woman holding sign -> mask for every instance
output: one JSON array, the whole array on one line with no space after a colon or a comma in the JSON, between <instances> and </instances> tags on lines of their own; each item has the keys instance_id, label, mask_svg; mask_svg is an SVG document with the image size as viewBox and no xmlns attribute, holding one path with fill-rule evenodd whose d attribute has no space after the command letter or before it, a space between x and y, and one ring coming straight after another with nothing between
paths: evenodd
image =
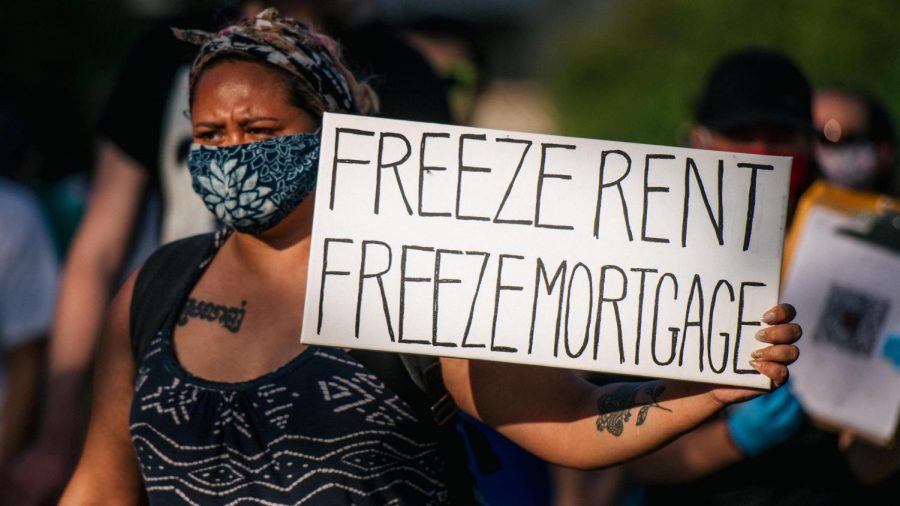
<instances>
[{"instance_id":1,"label":"woman holding sign","mask_svg":"<svg viewBox=\"0 0 900 506\"><path fill-rule=\"evenodd\" d=\"M217 234L195 264L189 252L168 259L158 277L186 269L192 274L184 290L173 284L174 304L147 298L137 274L131 276L114 301L102 341L92 415L84 452L63 499L63 504L138 502L145 492L153 504L194 503L436 504L466 501L444 472L452 465L437 449L437 437L386 377L374 375L345 350L308 347L298 342L305 291L318 149L318 127L323 111L367 114L377 106L374 94L343 68L334 41L269 9L215 34L177 31L178 36L203 44L191 73L191 112L195 145L189 156L194 188L229 229ZM596 388L564 370L441 358L442 383L458 406L544 459L569 466L591 468L615 464L651 450L689 430L729 404L755 397L760 391L667 381ZM771 325L758 338L773 345L760 351L753 366L779 385L787 379L787 365L797 358L798 325L786 323L794 316L791 307L780 304L762 318ZM133 338L147 331L143 315L162 309L166 322L150 329L155 338L144 347Z\"/></svg>"}]
</instances>

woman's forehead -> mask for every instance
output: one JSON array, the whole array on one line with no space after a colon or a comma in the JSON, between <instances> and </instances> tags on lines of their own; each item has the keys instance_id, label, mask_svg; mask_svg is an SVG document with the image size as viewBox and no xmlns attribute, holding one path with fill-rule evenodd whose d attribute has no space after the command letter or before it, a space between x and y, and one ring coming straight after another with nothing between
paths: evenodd
<instances>
[{"instance_id":1,"label":"woman's forehead","mask_svg":"<svg viewBox=\"0 0 900 506\"><path fill-rule=\"evenodd\" d=\"M197 84L194 102L195 107L202 104L228 102L239 100L262 104L271 103L282 105L289 105L289 95L283 80L273 71L260 64L249 62L223 62L213 66L204 72Z\"/></svg>"}]
</instances>

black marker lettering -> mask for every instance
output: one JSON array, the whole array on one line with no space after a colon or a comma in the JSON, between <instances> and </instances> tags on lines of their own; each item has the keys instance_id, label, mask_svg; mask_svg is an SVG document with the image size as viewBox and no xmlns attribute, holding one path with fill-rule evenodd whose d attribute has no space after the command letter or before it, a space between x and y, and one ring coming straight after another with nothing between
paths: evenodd
<instances>
[{"instance_id":1,"label":"black marker lettering","mask_svg":"<svg viewBox=\"0 0 900 506\"><path fill-rule=\"evenodd\" d=\"M688 222L690 193L690 175L693 172L696 181L709 218L715 230L717 239L720 245L724 245L723 199L722 194L724 167L724 161L720 159L718 162L717 196L718 194L718 212L715 217L697 167L693 159L689 157L686 158L685 173L685 187L682 230L682 247L686 247L686 242Z\"/></svg>"},{"instance_id":2,"label":"black marker lettering","mask_svg":"<svg viewBox=\"0 0 900 506\"><path fill-rule=\"evenodd\" d=\"M538 288L541 278L544 278L544 287L547 291L547 295L552 295L557 280L561 280L559 288L559 298L556 304L556 333L553 339L553 357L557 356L557 352L559 348L559 326L562 319L562 298L564 285L566 284L566 262L564 259L556 269L556 273L553 274L553 280L547 279L547 270L544 266L544 261L538 256L534 274L534 300L531 305L531 332L528 336L528 354L530 355L534 345L534 323L537 318L537 304Z\"/></svg>"},{"instance_id":3,"label":"black marker lettering","mask_svg":"<svg viewBox=\"0 0 900 506\"><path fill-rule=\"evenodd\" d=\"M323 321L324 301L324 296L326 280L328 275L345 276L350 276L350 271L328 271L328 257L329 247L332 242L339 243L344 243L353 244L353 239L347 239L325 238L324 240L322 269L321 274L321 280L319 298L317 329L317 334L321 334L321 330Z\"/></svg>"},{"instance_id":4,"label":"black marker lettering","mask_svg":"<svg viewBox=\"0 0 900 506\"><path fill-rule=\"evenodd\" d=\"M760 372L754 369L742 369L738 368L739 352L742 334L742 330L744 326L760 326L760 321L744 321L743 316L745 297L744 289L747 287L760 287L767 286L763 283L757 282L742 282L739 289L739 296L737 320L737 327L735 339L735 346L733 358L733 372L737 374L760 374Z\"/></svg>"},{"instance_id":5,"label":"black marker lettering","mask_svg":"<svg viewBox=\"0 0 900 506\"><path fill-rule=\"evenodd\" d=\"M430 344L430 341L424 340L404 339L404 326L403 326L405 315L405 295L407 283L424 282L431 282L432 278L411 277L407 277L406 273L408 253L410 250L424 252L433 252L435 248L406 245L402 245L401 262L399 314L398 331L398 343Z\"/></svg>"},{"instance_id":6,"label":"black marker lettering","mask_svg":"<svg viewBox=\"0 0 900 506\"><path fill-rule=\"evenodd\" d=\"M690 327L696 327L699 333L699 370L702 372L704 368L703 364L704 346L704 334L702 325L704 309L704 302L701 279L698 273L693 278L686 306L684 322L683 326L681 346L679 352L679 359L678 364L680 368L683 364L685 344L688 338L688 332ZM689 320L690 311L693 303L695 294L700 298L698 303L699 313L697 320L693 321Z\"/></svg>"},{"instance_id":7,"label":"black marker lettering","mask_svg":"<svg viewBox=\"0 0 900 506\"><path fill-rule=\"evenodd\" d=\"M430 138L448 138L451 136L447 133L431 133L425 132L422 136L420 144L420 165L418 187L418 212L419 216L428 217L447 217L451 216L451 212L431 212L423 210L425 174L435 171L446 171L447 167L430 166L426 166L425 161L426 141Z\"/></svg>"},{"instance_id":8,"label":"black marker lettering","mask_svg":"<svg viewBox=\"0 0 900 506\"><path fill-rule=\"evenodd\" d=\"M461 346L464 348L484 348L485 344L475 343L477 344L469 344L467 341L473 320L476 304L488 262L491 255L487 252L467 251L466 255L483 255L483 259L475 291L472 299L466 327L464 333Z\"/></svg>"},{"instance_id":9,"label":"black marker lettering","mask_svg":"<svg viewBox=\"0 0 900 506\"><path fill-rule=\"evenodd\" d=\"M491 172L491 168L468 166L464 165L463 159L464 157L464 146L466 140L473 140L486 141L486 135L482 134L462 134L459 139L458 158L458 174L456 198L456 219L461 220L486 221L490 221L489 217L463 215L460 211L462 188L462 180L464 172L468 172L487 173Z\"/></svg>"},{"instance_id":10,"label":"black marker lettering","mask_svg":"<svg viewBox=\"0 0 900 506\"><path fill-rule=\"evenodd\" d=\"M540 278L543 278L543 282L548 296L551 295L558 280L561 280L557 305L557 313L555 326L554 349L554 356L557 356L560 331L563 298L563 294L567 264L565 260L562 261L553 276L552 280L548 279L547 272L542 259L538 257L536 262L535 285L532 312L532 318L529 339L528 354L532 354L535 328Z\"/></svg>"},{"instance_id":11,"label":"black marker lettering","mask_svg":"<svg viewBox=\"0 0 900 506\"><path fill-rule=\"evenodd\" d=\"M574 226L565 225L542 224L540 221L541 200L544 183L544 179L554 178L564 180L571 180L573 176L565 174L551 174L545 172L547 155L548 150L556 148L573 150L577 147L573 145L551 144L547 144L541 143L541 156L537 184L535 204L535 209L534 226L538 228L573 230Z\"/></svg>"},{"instance_id":12,"label":"black marker lettering","mask_svg":"<svg viewBox=\"0 0 900 506\"><path fill-rule=\"evenodd\" d=\"M649 194L654 192L665 193L669 192L669 187L649 186L649 173L651 160L666 160L675 159L675 155L657 154L648 154L645 161L643 195L643 207L641 237L642 241L660 243L670 243L669 239L665 238L651 237L647 235L647 224L649 201Z\"/></svg>"},{"instance_id":13,"label":"black marker lettering","mask_svg":"<svg viewBox=\"0 0 900 506\"><path fill-rule=\"evenodd\" d=\"M675 327L668 327L671 334L671 346L670 355L668 359L664 361L660 361L657 355L657 345L658 315L660 304L660 295L663 284L666 279L671 279L673 286L673 299L677 301L678 293L678 285L677 280L673 274L669 273L665 273L658 280L656 291L652 326L651 345L651 351L652 357L655 363L662 366L670 364L675 359L679 328Z\"/></svg>"},{"instance_id":14,"label":"black marker lettering","mask_svg":"<svg viewBox=\"0 0 900 506\"><path fill-rule=\"evenodd\" d=\"M587 347L589 342L593 303L593 286L591 273L587 266L579 262L573 268L569 280L566 302L565 327L565 347L567 355L571 358L577 358L581 356ZM572 288L574 284L574 279L580 267L583 269L586 275L588 286L587 294L589 295L587 307L587 320L585 326L583 341L579 349L573 353L569 345L569 320L572 296Z\"/></svg>"},{"instance_id":15,"label":"black marker lettering","mask_svg":"<svg viewBox=\"0 0 900 506\"><path fill-rule=\"evenodd\" d=\"M357 135L374 136L374 132L345 128L337 128L335 134L335 148L332 171L329 206L329 210L333 210L336 192L337 170L338 164L342 163L347 164L367 164L372 162L369 160L344 159L338 158L338 154L340 139L342 133Z\"/></svg>"},{"instance_id":16,"label":"black marker lettering","mask_svg":"<svg viewBox=\"0 0 900 506\"><path fill-rule=\"evenodd\" d=\"M630 174L631 164L631 159L629 155L623 151L617 150L602 151L599 170L598 185L598 193L595 213L594 234L595 239L599 237L599 228L601 212L603 191L608 187L615 186L619 194L622 208L625 226L628 236L628 241L633 241L633 236L629 222L627 204L622 186L622 180ZM626 168L622 176L617 179L610 182L605 182L604 177L607 159L608 155L618 155L625 159L627 163Z\"/></svg>"},{"instance_id":17,"label":"black marker lettering","mask_svg":"<svg viewBox=\"0 0 900 506\"><path fill-rule=\"evenodd\" d=\"M620 267L613 265L606 265L601 268L599 284L599 293L597 311L597 318L595 322L593 358L596 361L598 357L600 330L602 315L603 303L608 302L612 303L617 329L617 338L619 347L620 359L620 363L624 363L625 359L622 327L618 303L626 297L627 291L627 277L624 271ZM606 274L609 269L615 270L620 276L622 280L622 293L617 297L607 297L606 290Z\"/></svg>"},{"instance_id":18,"label":"black marker lettering","mask_svg":"<svg viewBox=\"0 0 900 506\"><path fill-rule=\"evenodd\" d=\"M631 272L640 272L640 285L637 309L637 320L635 346L634 364L639 366L640 350L640 345L642 338L643 305L645 289L645 279L647 273L657 273L658 269L638 268L631 268ZM624 356L623 351L620 354L620 363L624 363Z\"/></svg>"},{"instance_id":19,"label":"black marker lettering","mask_svg":"<svg viewBox=\"0 0 900 506\"><path fill-rule=\"evenodd\" d=\"M524 256L505 254L500 254L498 262L496 288L495 287L494 310L491 333L491 343L490 347L491 351L514 353L518 351L516 348L496 345L496 329L499 312L500 300L502 291L523 291L523 286L507 285L502 285L502 276L504 260L508 259L523 260Z\"/></svg>"},{"instance_id":20,"label":"black marker lettering","mask_svg":"<svg viewBox=\"0 0 900 506\"><path fill-rule=\"evenodd\" d=\"M392 263L392 251L389 245L381 241L369 240L362 241L362 249L358 283L358 291L355 326L355 337L359 339L362 300L365 280L375 278L379 288L381 297L383 311L388 332L391 342L395 342L395 336L393 331L387 298L382 277L390 270ZM375 245L383 247L387 252L387 266L382 270L378 272L367 272L367 258L370 245Z\"/></svg>"},{"instance_id":21,"label":"black marker lettering","mask_svg":"<svg viewBox=\"0 0 900 506\"><path fill-rule=\"evenodd\" d=\"M395 176L402 199L409 215L414 215L406 195L399 172L398 166L406 162L409 158L411 154L411 145L408 139L401 134L386 132L382 132L379 139L378 156L378 161L376 171L376 184L375 193L374 214L379 214L380 208L381 184L381 179L382 169L388 168L392 168ZM394 138L402 140L405 145L406 151L400 159L394 162L389 163L385 163L383 158L384 150L385 138Z\"/></svg>"},{"instance_id":22,"label":"black marker lettering","mask_svg":"<svg viewBox=\"0 0 900 506\"><path fill-rule=\"evenodd\" d=\"M493 222L498 223L513 224L530 225L534 222L530 220L514 220L500 219L499 216L503 209L511 193L520 172L524 164L527 155L533 142L529 140L525 140L506 138L497 138L496 142L519 143L524 144L522 155L515 170L504 196L496 213Z\"/></svg>"},{"instance_id":23,"label":"black marker lettering","mask_svg":"<svg viewBox=\"0 0 900 506\"><path fill-rule=\"evenodd\" d=\"M439 290L441 284L457 284L461 283L461 279L445 278L440 278L440 271L442 255L460 255L464 252L453 250L437 249L435 255L433 298L432 343L433 346L451 347L456 347L457 345L451 342L441 342L437 340L438 328L439 300Z\"/></svg>"},{"instance_id":24,"label":"black marker lettering","mask_svg":"<svg viewBox=\"0 0 900 506\"><path fill-rule=\"evenodd\" d=\"M720 280L715 287L710 304L710 308L707 335L707 351L709 364L712 371L717 374L723 373L727 366L730 341L730 334L722 331L719 335L724 338L724 349L721 363L721 367L717 368L714 363L712 355L713 322L719 289L723 286L727 287L731 303L735 301L735 295L732 285L725 280Z\"/></svg>"},{"instance_id":25,"label":"black marker lettering","mask_svg":"<svg viewBox=\"0 0 900 506\"><path fill-rule=\"evenodd\" d=\"M745 163L738 163L737 166L743 168L751 168L750 184L748 194L748 203L743 246L743 251L748 251L751 240L752 226L755 212L757 170L774 170L774 167L770 165L764 165Z\"/></svg>"}]
</instances>

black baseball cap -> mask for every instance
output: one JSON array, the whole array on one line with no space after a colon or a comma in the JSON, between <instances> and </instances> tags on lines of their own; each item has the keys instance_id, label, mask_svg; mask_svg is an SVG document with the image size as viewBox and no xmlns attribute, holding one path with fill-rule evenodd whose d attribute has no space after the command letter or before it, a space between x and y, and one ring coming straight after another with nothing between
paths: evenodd
<instances>
[{"instance_id":1,"label":"black baseball cap","mask_svg":"<svg viewBox=\"0 0 900 506\"><path fill-rule=\"evenodd\" d=\"M798 66L783 54L773 51L761 49L747 49L726 56L713 68L696 111L696 121L710 128L724 130L759 124L768 124L804 130L813 130L811 107L811 87Z\"/></svg>"}]
</instances>

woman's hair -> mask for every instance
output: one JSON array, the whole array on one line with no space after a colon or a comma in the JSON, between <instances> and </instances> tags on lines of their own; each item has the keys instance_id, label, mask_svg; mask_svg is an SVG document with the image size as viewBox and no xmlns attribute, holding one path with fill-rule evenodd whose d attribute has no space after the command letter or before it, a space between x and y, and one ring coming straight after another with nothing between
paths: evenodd
<instances>
[{"instance_id":1,"label":"woman's hair","mask_svg":"<svg viewBox=\"0 0 900 506\"><path fill-rule=\"evenodd\" d=\"M192 106L197 84L201 76L212 67L228 61L243 61L261 64L276 72L283 81L292 104L318 117L327 112L370 114L378 111L378 98L370 86L358 80L343 63L339 46L333 39L293 19L281 17L275 9L267 9L256 17L242 20L215 33L190 30L173 29L177 38L202 46L192 66L190 76L190 102Z\"/></svg>"}]
</instances>

